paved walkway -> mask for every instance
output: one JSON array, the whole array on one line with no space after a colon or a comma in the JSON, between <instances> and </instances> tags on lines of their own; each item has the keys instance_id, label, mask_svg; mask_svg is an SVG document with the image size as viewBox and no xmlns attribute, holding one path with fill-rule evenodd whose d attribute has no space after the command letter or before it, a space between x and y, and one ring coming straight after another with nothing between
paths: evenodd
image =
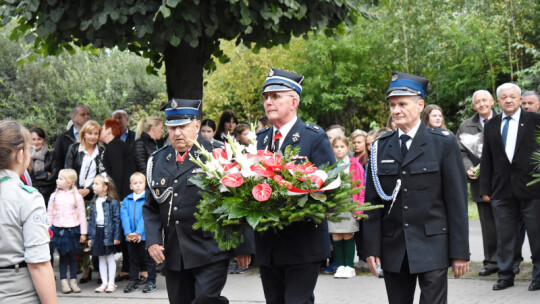
<instances>
[{"instance_id":1,"label":"paved walkway","mask_svg":"<svg viewBox=\"0 0 540 304\"><path fill-rule=\"evenodd\" d=\"M524 280L516 281L516 286L500 291L492 291L492 286L496 280L496 275L481 279L475 278L449 279L449 303L464 304L482 303L505 304L515 303L526 304L540 303L540 291L532 292L527 290L530 280L530 269L529 277ZM352 304L387 303L386 293L383 280L369 275L358 276L352 279L344 280L339 280L327 275L320 275L315 292L316 303L323 304ZM147 304L168 303L163 276L158 275L158 290L150 294L145 294L139 291L128 294L123 293L126 282L120 282L118 291L111 294L98 294L92 290L98 286L95 280L87 284L81 285L83 292L79 294L72 294L64 295L59 292L59 303L64 304L87 304L99 302L115 304ZM229 275L223 294L228 298L231 304L256 304L265 303L261 282L257 270L252 270L244 274ZM470 227L471 260L479 262L483 260L479 221L472 221ZM526 242L522 251L526 261L530 262L530 251ZM416 303L418 302L418 293Z\"/></svg>"}]
</instances>

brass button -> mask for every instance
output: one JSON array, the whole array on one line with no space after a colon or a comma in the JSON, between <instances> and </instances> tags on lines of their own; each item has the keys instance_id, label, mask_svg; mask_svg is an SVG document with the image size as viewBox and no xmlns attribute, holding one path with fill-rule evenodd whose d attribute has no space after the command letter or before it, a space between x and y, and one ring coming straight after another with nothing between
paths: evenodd
<instances>
[{"instance_id":1,"label":"brass button","mask_svg":"<svg viewBox=\"0 0 540 304\"><path fill-rule=\"evenodd\" d=\"M177 180L174 180L174 183L177 183Z\"/></svg>"},{"instance_id":2,"label":"brass button","mask_svg":"<svg viewBox=\"0 0 540 304\"><path fill-rule=\"evenodd\" d=\"M408 222L407 224L406 222L404 225L405 228L408 228L409 226Z\"/></svg>"},{"instance_id":3,"label":"brass button","mask_svg":"<svg viewBox=\"0 0 540 304\"><path fill-rule=\"evenodd\" d=\"M176 210L179 208L175 207L173 209L174 211L178 211Z\"/></svg>"},{"instance_id":4,"label":"brass button","mask_svg":"<svg viewBox=\"0 0 540 304\"><path fill-rule=\"evenodd\" d=\"M406 212L409 208L408 206L407 206L405 206L403 207Z\"/></svg>"},{"instance_id":5,"label":"brass button","mask_svg":"<svg viewBox=\"0 0 540 304\"><path fill-rule=\"evenodd\" d=\"M406 188L404 188L403 191L406 192L409 190Z\"/></svg>"},{"instance_id":6,"label":"brass button","mask_svg":"<svg viewBox=\"0 0 540 304\"><path fill-rule=\"evenodd\" d=\"M176 193L174 193L174 197L177 197L179 195Z\"/></svg>"},{"instance_id":7,"label":"brass button","mask_svg":"<svg viewBox=\"0 0 540 304\"><path fill-rule=\"evenodd\" d=\"M402 171L402 174L405 175L406 175L406 171Z\"/></svg>"},{"instance_id":8,"label":"brass button","mask_svg":"<svg viewBox=\"0 0 540 304\"><path fill-rule=\"evenodd\" d=\"M179 221L175 221L175 224L178 225L179 223Z\"/></svg>"}]
</instances>

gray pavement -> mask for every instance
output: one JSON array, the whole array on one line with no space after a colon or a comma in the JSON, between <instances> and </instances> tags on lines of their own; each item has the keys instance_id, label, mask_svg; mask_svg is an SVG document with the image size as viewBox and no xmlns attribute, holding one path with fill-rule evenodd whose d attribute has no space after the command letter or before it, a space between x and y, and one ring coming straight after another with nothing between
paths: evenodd
<instances>
[{"instance_id":1,"label":"gray pavement","mask_svg":"<svg viewBox=\"0 0 540 304\"><path fill-rule=\"evenodd\" d=\"M507 304L517 303L522 304L540 304L540 291L532 292L527 290L530 283L530 267L528 267L528 274L524 279L516 280L515 286L501 291L492 291L492 286L496 280L496 274L486 278L471 278L449 279L449 303L464 304L482 303ZM351 279L343 280L334 279L331 275L320 275L315 291L316 303L324 304L375 303L387 303L386 293L383 280L364 274ZM92 290L98 286L95 279L89 283L81 285L83 292L79 294L71 294L65 295L59 292L59 303L68 304L112 303L146 304L168 303L164 277L158 274L157 291L146 295L139 290L128 294L122 292L127 282L119 282L117 292L110 294L98 294ZM244 274L229 275L223 293L229 300L231 304L252 304L265 303L263 291L257 269L253 269ZM471 221L470 228L471 261L482 262L483 255L479 221ZM528 242L523 246L523 255L526 261L530 262L530 252ZM415 303L417 303L419 292L417 292Z\"/></svg>"}]
</instances>

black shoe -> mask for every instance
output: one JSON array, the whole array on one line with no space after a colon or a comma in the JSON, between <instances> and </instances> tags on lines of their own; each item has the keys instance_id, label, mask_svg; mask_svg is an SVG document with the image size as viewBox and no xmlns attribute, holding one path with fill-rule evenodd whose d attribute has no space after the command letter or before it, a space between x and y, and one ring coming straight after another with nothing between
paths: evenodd
<instances>
[{"instance_id":1,"label":"black shoe","mask_svg":"<svg viewBox=\"0 0 540 304\"><path fill-rule=\"evenodd\" d=\"M502 290L507 288L510 287L514 286L514 282L510 282L505 280L499 279L495 285L493 285L493 290Z\"/></svg>"},{"instance_id":2,"label":"black shoe","mask_svg":"<svg viewBox=\"0 0 540 304\"><path fill-rule=\"evenodd\" d=\"M129 280L130 277L129 274L126 274L122 275L118 274L115 279L116 283L117 282L125 280Z\"/></svg>"},{"instance_id":3,"label":"black shoe","mask_svg":"<svg viewBox=\"0 0 540 304\"><path fill-rule=\"evenodd\" d=\"M540 290L540 282L536 282L532 281L528 289L529 291L533 291Z\"/></svg>"},{"instance_id":4,"label":"black shoe","mask_svg":"<svg viewBox=\"0 0 540 304\"><path fill-rule=\"evenodd\" d=\"M139 279L139 285L144 285L147 281L147 277L143 276L140 276Z\"/></svg>"},{"instance_id":5,"label":"black shoe","mask_svg":"<svg viewBox=\"0 0 540 304\"><path fill-rule=\"evenodd\" d=\"M140 284L136 281L130 281L126 287L124 289L124 293L129 293L134 291L138 289L139 285Z\"/></svg>"},{"instance_id":6,"label":"black shoe","mask_svg":"<svg viewBox=\"0 0 540 304\"><path fill-rule=\"evenodd\" d=\"M512 267L512 268L514 275L516 275L520 273L520 269L519 266L516 266Z\"/></svg>"},{"instance_id":7,"label":"black shoe","mask_svg":"<svg viewBox=\"0 0 540 304\"><path fill-rule=\"evenodd\" d=\"M88 283L91 279L92 281L92 272L89 268L88 276L86 278L82 277L79 281L79 284L83 284Z\"/></svg>"},{"instance_id":8,"label":"black shoe","mask_svg":"<svg viewBox=\"0 0 540 304\"><path fill-rule=\"evenodd\" d=\"M493 268L489 269L487 268L485 268L481 270L478 274L480 276L488 276L498 272L498 270L497 268Z\"/></svg>"},{"instance_id":9,"label":"black shoe","mask_svg":"<svg viewBox=\"0 0 540 304\"><path fill-rule=\"evenodd\" d=\"M147 281L143 289L143 292L146 293L150 293L156 290L156 286L155 282L153 282Z\"/></svg>"}]
</instances>

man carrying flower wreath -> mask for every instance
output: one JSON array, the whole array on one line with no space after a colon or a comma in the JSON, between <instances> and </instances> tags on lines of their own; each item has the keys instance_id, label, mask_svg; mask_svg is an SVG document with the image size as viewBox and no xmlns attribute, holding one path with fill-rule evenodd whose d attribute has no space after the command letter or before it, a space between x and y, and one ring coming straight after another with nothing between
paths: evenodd
<instances>
[{"instance_id":1,"label":"man carrying flower wreath","mask_svg":"<svg viewBox=\"0 0 540 304\"><path fill-rule=\"evenodd\" d=\"M201 100L173 99L164 106L167 127L171 144L153 153L148 162L146 176L148 185L145 203L143 207L143 216L145 224L146 243L149 254L158 263L164 262L167 290L170 303L180 304L201 303L229 303L227 299L220 295L226 281L229 259L233 256L237 256L238 265L243 268L247 268L254 250L252 241L247 234L244 238L245 242L233 251L224 251L219 248L211 233L200 229L193 229L193 225L196 221L194 214L201 199L200 189L188 179L205 172L191 159L200 155L200 151L193 141L198 142L198 146L212 152L212 146L209 141L198 135L201 123L197 118Z\"/></svg>"},{"instance_id":2,"label":"man carrying flower wreath","mask_svg":"<svg viewBox=\"0 0 540 304\"><path fill-rule=\"evenodd\" d=\"M271 230L256 233L255 237L256 249L256 261L260 266L260 273L266 300L268 304L297 303L314 303L314 290L318 276L321 261L329 257L329 236L326 220L319 224L309 221L294 223L278 231ZM297 110L299 105L302 88L303 76L272 68L269 73L263 86L263 103L266 115L274 127L263 129L257 133L257 149L284 153L286 146L300 147L299 162L306 158L313 164L318 167L324 164L333 164L335 160L331 146L327 136L321 128L312 124L304 124L297 116Z\"/></svg>"}]
</instances>

